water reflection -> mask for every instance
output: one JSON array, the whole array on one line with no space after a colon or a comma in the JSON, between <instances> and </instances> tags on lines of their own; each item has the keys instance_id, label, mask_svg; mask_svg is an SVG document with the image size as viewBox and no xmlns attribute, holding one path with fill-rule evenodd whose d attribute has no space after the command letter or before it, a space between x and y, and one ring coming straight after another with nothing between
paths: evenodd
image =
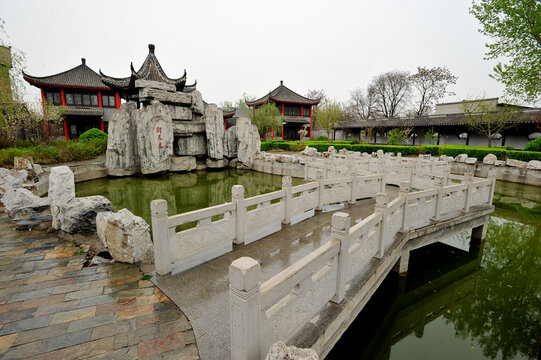
<instances>
[{"instance_id":1,"label":"water reflection","mask_svg":"<svg viewBox=\"0 0 541 360\"><path fill-rule=\"evenodd\" d=\"M392 272L329 355L329 359L353 358L358 359L534 359L540 358L541 322L541 219L541 197L538 188L509 184L497 183L495 198L496 210L490 220L486 240L482 249L467 252L440 243L412 252L407 279L400 279ZM463 236L452 241L453 245L464 245Z\"/></svg>"},{"instance_id":2,"label":"water reflection","mask_svg":"<svg viewBox=\"0 0 541 360\"><path fill-rule=\"evenodd\" d=\"M249 197L281 189L281 176L272 175L249 171L240 171L233 169L218 172L203 172L180 174L169 174L158 176L144 176L121 178L116 179L110 178L94 180L76 184L76 196L102 195L110 199L116 210L126 208L135 214L142 217L150 224L151 220L150 209L150 202L155 199L165 199L168 203L168 210L170 215L186 212L220 204L231 201L231 186L238 184L243 185L245 189L245 196ZM302 183L302 179L293 179L293 186Z\"/></svg>"}]
</instances>

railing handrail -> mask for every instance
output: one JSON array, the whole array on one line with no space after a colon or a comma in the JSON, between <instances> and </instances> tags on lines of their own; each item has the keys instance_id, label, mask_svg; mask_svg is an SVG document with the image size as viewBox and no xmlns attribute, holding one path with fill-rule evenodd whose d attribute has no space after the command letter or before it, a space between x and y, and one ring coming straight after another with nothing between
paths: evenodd
<instances>
[{"instance_id":1,"label":"railing handrail","mask_svg":"<svg viewBox=\"0 0 541 360\"><path fill-rule=\"evenodd\" d=\"M222 204L209 207L188 212L170 216L168 218L169 228L173 228L187 223L200 220L222 214L228 212L237 210L235 204L231 202Z\"/></svg>"}]
</instances>

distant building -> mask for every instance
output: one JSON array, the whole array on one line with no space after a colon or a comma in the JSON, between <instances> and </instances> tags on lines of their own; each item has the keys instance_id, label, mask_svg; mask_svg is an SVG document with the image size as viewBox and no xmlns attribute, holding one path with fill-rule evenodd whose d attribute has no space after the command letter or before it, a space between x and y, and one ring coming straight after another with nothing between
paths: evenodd
<instances>
[{"instance_id":1,"label":"distant building","mask_svg":"<svg viewBox=\"0 0 541 360\"><path fill-rule=\"evenodd\" d=\"M311 137L313 107L319 103L319 100L310 99L296 93L283 85L283 81L280 81L280 85L266 95L254 101L245 103L252 108L253 113L260 106L266 103L271 102L275 103L276 107L280 110L284 120L282 125L282 129L274 129L274 132L280 134L282 139L293 140L299 139L299 130L304 126L308 127L309 137Z\"/></svg>"},{"instance_id":2,"label":"distant building","mask_svg":"<svg viewBox=\"0 0 541 360\"><path fill-rule=\"evenodd\" d=\"M43 103L47 102L56 106L66 106L66 111L64 115L64 131L66 140L77 138L84 132L92 128L96 128L106 131L108 122L115 110L120 107L120 95L102 83L100 75L86 65L86 60L82 57L81 64L69 70L57 74L40 77L27 74L23 72L23 78L32 85L40 89Z\"/></svg>"},{"instance_id":3,"label":"distant building","mask_svg":"<svg viewBox=\"0 0 541 360\"><path fill-rule=\"evenodd\" d=\"M497 111L505 106L512 106L518 110L518 116L511 121L515 124L512 128L497 135L492 141L492 146L511 146L517 149L521 149L530 141L541 136L541 109L507 104L498 102L498 98L456 102L437 104L434 115L422 116L361 120L341 123L334 127L333 138L337 140L348 138L361 140L363 134L372 133L372 138L363 140L369 143L378 144L387 144L387 132L394 128L412 128L410 145L425 145L429 144L424 137L425 133L433 128L437 137L436 143L440 145L452 144L459 145L487 146L488 140L485 136L472 132L465 123L465 116L464 109L468 108L473 112L478 108L491 108Z\"/></svg>"}]
</instances>

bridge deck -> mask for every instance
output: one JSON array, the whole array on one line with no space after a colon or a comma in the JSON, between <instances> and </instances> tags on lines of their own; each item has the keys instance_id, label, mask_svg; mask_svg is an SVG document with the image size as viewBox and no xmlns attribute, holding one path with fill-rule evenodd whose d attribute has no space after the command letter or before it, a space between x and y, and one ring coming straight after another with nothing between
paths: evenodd
<instances>
[{"instance_id":1,"label":"bridge deck","mask_svg":"<svg viewBox=\"0 0 541 360\"><path fill-rule=\"evenodd\" d=\"M230 359L229 292L229 281L228 270L231 262L240 257L249 256L260 262L262 277L262 281L269 279L330 240L330 225L333 212L323 212L298 224L291 226L283 225L282 231L271 235L248 245L235 245L233 251L186 271L174 276L170 274L164 276L156 275L152 280L170 299L178 305L190 321L194 331L201 359ZM353 221L370 216L374 211L374 201L370 199L357 201L356 205L347 205L339 211L349 213ZM386 190L392 200L398 196L398 188L387 185Z\"/></svg>"}]
</instances>

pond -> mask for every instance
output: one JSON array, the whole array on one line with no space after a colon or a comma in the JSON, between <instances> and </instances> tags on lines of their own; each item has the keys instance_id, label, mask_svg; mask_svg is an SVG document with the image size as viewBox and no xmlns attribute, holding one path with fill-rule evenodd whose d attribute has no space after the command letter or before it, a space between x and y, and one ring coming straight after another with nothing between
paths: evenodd
<instances>
[{"instance_id":1,"label":"pond","mask_svg":"<svg viewBox=\"0 0 541 360\"><path fill-rule=\"evenodd\" d=\"M407 278L400 278L392 272L330 353L326 359L535 359L541 358L541 188L497 181L494 200L497 209L490 218L486 241L480 248L468 252L468 234L446 241L454 247L439 243L411 252Z\"/></svg>"},{"instance_id":2,"label":"pond","mask_svg":"<svg viewBox=\"0 0 541 360\"><path fill-rule=\"evenodd\" d=\"M111 201L117 211L123 208L127 208L133 213L144 218L147 223L151 224L150 202L155 199L163 199L167 201L169 216L225 203L231 201L231 189L233 185L239 184L244 186L246 198L278 190L282 188L282 177L253 171L244 171L233 169L228 169L217 172L200 172L179 174L173 173L156 176L139 176L120 178L108 178L93 180L76 184L76 193L78 197L94 195L103 195ZM293 186L300 184L304 181L293 177Z\"/></svg>"}]
</instances>

